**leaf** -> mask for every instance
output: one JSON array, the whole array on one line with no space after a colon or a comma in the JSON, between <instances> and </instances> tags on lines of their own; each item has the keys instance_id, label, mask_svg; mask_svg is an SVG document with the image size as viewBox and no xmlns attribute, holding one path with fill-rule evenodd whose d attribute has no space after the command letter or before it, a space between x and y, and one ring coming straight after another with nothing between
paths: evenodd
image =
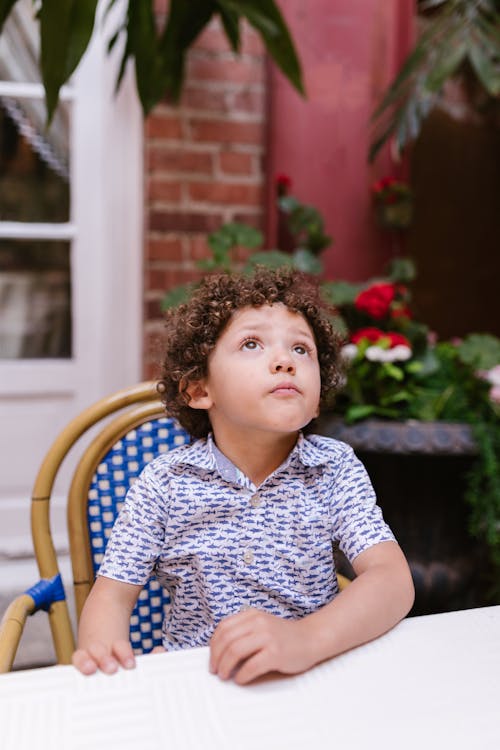
<instances>
[{"instance_id":1,"label":"leaf","mask_svg":"<svg viewBox=\"0 0 500 750\"><path fill-rule=\"evenodd\" d=\"M469 334L457 348L459 357L462 362L478 370L488 370L500 363L500 340L495 336L488 334Z\"/></svg>"},{"instance_id":2,"label":"leaf","mask_svg":"<svg viewBox=\"0 0 500 750\"><path fill-rule=\"evenodd\" d=\"M138 93L144 113L147 114L165 91L165 84L159 66L157 49L158 44L152 0L142 0L138 3L134 0L129 0L125 26L127 39L117 80L116 89L120 86L128 58L134 58Z\"/></svg>"},{"instance_id":3,"label":"leaf","mask_svg":"<svg viewBox=\"0 0 500 750\"><path fill-rule=\"evenodd\" d=\"M416 276L416 267L414 261L410 258L400 257L402 258L394 258L390 263L388 269L388 278L395 283L407 284L415 280Z\"/></svg>"},{"instance_id":4,"label":"leaf","mask_svg":"<svg viewBox=\"0 0 500 750\"><path fill-rule=\"evenodd\" d=\"M304 89L301 66L290 34L279 9L274 0L225 0L225 5L232 8L246 18L251 25L257 30L263 39L269 53L277 65L298 91L304 95Z\"/></svg>"},{"instance_id":5,"label":"leaf","mask_svg":"<svg viewBox=\"0 0 500 750\"><path fill-rule=\"evenodd\" d=\"M320 260L307 248L297 248L294 252L292 256L294 267L298 270L308 274L317 275L321 274L323 270L323 266Z\"/></svg>"},{"instance_id":6,"label":"leaf","mask_svg":"<svg viewBox=\"0 0 500 750\"><path fill-rule=\"evenodd\" d=\"M252 254L248 259L244 271L245 273L252 272L259 265L269 268L291 267L293 264L292 256L279 250L268 250Z\"/></svg>"},{"instance_id":7,"label":"leaf","mask_svg":"<svg viewBox=\"0 0 500 750\"><path fill-rule=\"evenodd\" d=\"M239 51L241 40L239 26L239 16L231 7L227 7L224 0L218 0L217 5L225 33L229 40L232 48L235 53Z\"/></svg>"},{"instance_id":8,"label":"leaf","mask_svg":"<svg viewBox=\"0 0 500 750\"><path fill-rule=\"evenodd\" d=\"M472 66L478 78L484 87L491 96L495 97L500 94L500 67L498 63L499 49L496 50L497 60L495 60L491 50L485 50L479 43L471 43L469 51L469 58Z\"/></svg>"},{"instance_id":9,"label":"leaf","mask_svg":"<svg viewBox=\"0 0 500 750\"><path fill-rule=\"evenodd\" d=\"M331 281L322 284L322 291L329 302L335 306L340 307L353 304L355 299L364 286L363 284L356 284L344 281Z\"/></svg>"},{"instance_id":10,"label":"leaf","mask_svg":"<svg viewBox=\"0 0 500 750\"><path fill-rule=\"evenodd\" d=\"M464 60L468 52L469 45L467 40L463 40L455 43L453 39L449 39L445 45L442 46L440 58L435 62L425 80L424 86L431 92L439 92L442 88L446 80L456 72Z\"/></svg>"},{"instance_id":11,"label":"leaf","mask_svg":"<svg viewBox=\"0 0 500 750\"><path fill-rule=\"evenodd\" d=\"M93 29L97 0L43 0L40 11L41 59L41 70L46 96L47 122L50 123L58 103L60 89L64 82L68 80L80 61L88 45Z\"/></svg>"},{"instance_id":12,"label":"leaf","mask_svg":"<svg viewBox=\"0 0 500 750\"><path fill-rule=\"evenodd\" d=\"M187 284L185 285L181 285L167 292L161 300L161 309L164 310L174 307L176 307L180 304L185 302L189 299L196 287L196 284Z\"/></svg>"},{"instance_id":13,"label":"leaf","mask_svg":"<svg viewBox=\"0 0 500 750\"><path fill-rule=\"evenodd\" d=\"M404 379L404 373L401 368L395 365L390 362L382 362L381 367L384 374L393 379L400 382Z\"/></svg>"},{"instance_id":14,"label":"leaf","mask_svg":"<svg viewBox=\"0 0 500 750\"><path fill-rule=\"evenodd\" d=\"M94 26L97 0L73 0L70 21L70 31L68 45L66 64L66 80L70 77L78 65L90 41Z\"/></svg>"},{"instance_id":15,"label":"leaf","mask_svg":"<svg viewBox=\"0 0 500 750\"><path fill-rule=\"evenodd\" d=\"M347 410L346 409L345 419L347 423L352 423L363 419L371 415L373 415L377 408L373 405L361 404L359 405L355 405L349 406Z\"/></svg>"},{"instance_id":16,"label":"leaf","mask_svg":"<svg viewBox=\"0 0 500 750\"><path fill-rule=\"evenodd\" d=\"M0 0L0 33L1 33L4 23L5 22L17 0Z\"/></svg>"},{"instance_id":17,"label":"leaf","mask_svg":"<svg viewBox=\"0 0 500 750\"><path fill-rule=\"evenodd\" d=\"M218 9L215 0L192 0L188 3L184 0L170 0L169 13L166 25L158 46L159 64L161 72L161 80L173 101L178 103L180 96L184 79L185 57L187 50Z\"/></svg>"}]
</instances>

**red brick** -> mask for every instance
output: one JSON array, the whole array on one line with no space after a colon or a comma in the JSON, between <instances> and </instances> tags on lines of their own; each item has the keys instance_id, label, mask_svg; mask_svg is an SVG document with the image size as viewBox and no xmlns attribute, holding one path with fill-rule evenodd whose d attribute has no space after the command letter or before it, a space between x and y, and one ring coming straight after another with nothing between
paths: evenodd
<instances>
[{"instance_id":1,"label":"red brick","mask_svg":"<svg viewBox=\"0 0 500 750\"><path fill-rule=\"evenodd\" d=\"M216 25L211 25L204 30L197 39L194 48L214 52L231 50L230 43L221 26L218 24Z\"/></svg>"},{"instance_id":2,"label":"red brick","mask_svg":"<svg viewBox=\"0 0 500 750\"><path fill-rule=\"evenodd\" d=\"M230 112L232 108L227 92L223 90L215 90L206 88L206 86L198 86L188 83L183 94L181 105L191 109L201 110L224 113Z\"/></svg>"},{"instance_id":3,"label":"red brick","mask_svg":"<svg viewBox=\"0 0 500 750\"><path fill-rule=\"evenodd\" d=\"M181 239L177 237L169 239L148 239L146 245L146 259L152 261L182 261L183 257L183 247Z\"/></svg>"},{"instance_id":4,"label":"red brick","mask_svg":"<svg viewBox=\"0 0 500 750\"><path fill-rule=\"evenodd\" d=\"M220 120L191 119L191 126L192 136L194 141L203 142L228 143L262 144L264 137L264 129L263 124L251 122L239 122Z\"/></svg>"},{"instance_id":5,"label":"red brick","mask_svg":"<svg viewBox=\"0 0 500 750\"><path fill-rule=\"evenodd\" d=\"M228 57L223 59L212 57L202 53L193 52L188 61L187 72L187 77L191 80L225 82L243 84L262 84L265 79L265 68L263 64L250 58L245 59Z\"/></svg>"},{"instance_id":6,"label":"red brick","mask_svg":"<svg viewBox=\"0 0 500 750\"><path fill-rule=\"evenodd\" d=\"M232 109L235 110L248 113L265 115L266 107L266 96L264 91L258 91L254 89L244 88L234 92L232 96Z\"/></svg>"},{"instance_id":7,"label":"red brick","mask_svg":"<svg viewBox=\"0 0 500 750\"><path fill-rule=\"evenodd\" d=\"M212 182L197 182L188 184L189 195L192 200L199 202L205 202L231 204L260 205L263 199L263 190L261 185L231 184L233 183L216 183Z\"/></svg>"},{"instance_id":8,"label":"red brick","mask_svg":"<svg viewBox=\"0 0 500 750\"><path fill-rule=\"evenodd\" d=\"M243 153L228 151L230 152L221 152L219 156L219 164L222 171L232 174L251 174L253 170L253 156L247 153Z\"/></svg>"},{"instance_id":9,"label":"red brick","mask_svg":"<svg viewBox=\"0 0 500 750\"><path fill-rule=\"evenodd\" d=\"M162 313L161 306L161 296L156 299L152 299L145 302L144 308L145 320L150 321L161 318Z\"/></svg>"},{"instance_id":10,"label":"red brick","mask_svg":"<svg viewBox=\"0 0 500 750\"><path fill-rule=\"evenodd\" d=\"M174 149L168 149L157 146L149 146L147 153L147 169L151 172L164 170L162 171L208 174L213 174L213 157L211 153Z\"/></svg>"},{"instance_id":11,"label":"red brick","mask_svg":"<svg viewBox=\"0 0 500 750\"><path fill-rule=\"evenodd\" d=\"M191 237L190 244L190 256L193 261L197 261L206 259L212 256L212 252L209 247L207 241L206 235L196 235Z\"/></svg>"},{"instance_id":12,"label":"red brick","mask_svg":"<svg viewBox=\"0 0 500 750\"><path fill-rule=\"evenodd\" d=\"M145 126L145 132L146 138L165 139L180 139L182 136L182 126L179 117L157 112L152 114L146 119Z\"/></svg>"},{"instance_id":13,"label":"red brick","mask_svg":"<svg viewBox=\"0 0 500 750\"><path fill-rule=\"evenodd\" d=\"M200 232L210 232L219 228L222 223L222 215L218 213L178 212L152 210L149 214L148 226L150 230L157 231Z\"/></svg>"},{"instance_id":14,"label":"red brick","mask_svg":"<svg viewBox=\"0 0 500 750\"><path fill-rule=\"evenodd\" d=\"M181 284L186 284L199 278L200 274L194 269L181 269L169 268L167 269L155 268L147 270L146 277L146 285L149 290L161 290L163 293L172 288Z\"/></svg>"},{"instance_id":15,"label":"red brick","mask_svg":"<svg viewBox=\"0 0 500 750\"><path fill-rule=\"evenodd\" d=\"M181 186L179 182L168 181L160 179L155 179L153 178L148 181L148 200L152 202L158 201L175 202L180 202L181 198Z\"/></svg>"},{"instance_id":16,"label":"red brick","mask_svg":"<svg viewBox=\"0 0 500 750\"><path fill-rule=\"evenodd\" d=\"M244 223L257 229L264 232L264 212L262 211L250 213L242 212L241 211L234 214L231 221Z\"/></svg>"}]
</instances>

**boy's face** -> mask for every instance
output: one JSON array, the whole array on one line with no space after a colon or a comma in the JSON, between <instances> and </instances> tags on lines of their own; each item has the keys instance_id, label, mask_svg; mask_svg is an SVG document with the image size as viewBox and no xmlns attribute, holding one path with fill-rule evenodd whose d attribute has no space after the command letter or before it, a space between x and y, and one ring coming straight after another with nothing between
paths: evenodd
<instances>
[{"instance_id":1,"label":"boy's face","mask_svg":"<svg viewBox=\"0 0 500 750\"><path fill-rule=\"evenodd\" d=\"M246 307L236 312L221 335L208 361L208 378L188 386L191 407L207 409L216 439L222 434L227 437L244 433L249 437L263 432L287 435L296 433L318 414L320 394L320 372L314 335L303 315L288 310L281 302L256 308Z\"/></svg>"}]
</instances>

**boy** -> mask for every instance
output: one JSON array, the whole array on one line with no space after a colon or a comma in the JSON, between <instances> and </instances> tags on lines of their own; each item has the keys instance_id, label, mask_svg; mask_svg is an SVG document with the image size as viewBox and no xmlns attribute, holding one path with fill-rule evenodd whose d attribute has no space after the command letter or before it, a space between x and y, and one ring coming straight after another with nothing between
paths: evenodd
<instances>
[{"instance_id":1,"label":"boy","mask_svg":"<svg viewBox=\"0 0 500 750\"><path fill-rule=\"evenodd\" d=\"M224 679L231 677L243 685L268 672L296 673L386 632L408 613L413 601L413 585L406 561L378 507L369 479L350 447L336 440L302 433L339 382L339 345L314 286L296 272L259 269L253 277L224 275L207 277L188 303L167 314L167 339L161 391L168 410L198 441L152 460L130 491L111 537L99 574L82 613L74 665L85 674L135 666L128 638L129 617L141 588L153 572L171 595L172 607L163 624L163 643L167 650L210 644L210 669ZM358 577L339 594L331 547L336 541L350 560Z\"/></svg>"}]
</instances>

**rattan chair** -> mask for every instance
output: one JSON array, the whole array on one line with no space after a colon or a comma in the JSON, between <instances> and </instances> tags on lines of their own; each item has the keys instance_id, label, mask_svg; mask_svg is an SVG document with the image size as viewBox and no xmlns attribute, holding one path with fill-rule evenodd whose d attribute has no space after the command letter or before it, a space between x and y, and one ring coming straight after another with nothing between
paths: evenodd
<instances>
[{"instance_id":1,"label":"rattan chair","mask_svg":"<svg viewBox=\"0 0 500 750\"><path fill-rule=\"evenodd\" d=\"M146 463L159 454L190 441L190 437L174 420L167 418L154 382L145 382L118 392L94 404L69 423L56 439L46 455L35 482L31 507L31 522L33 542L41 580L13 601L5 613L0 626L0 673L11 669L27 617L40 609L48 612L57 661L61 664L69 664L76 645L50 528L50 499L56 477L65 457L92 430L91 442L86 441L70 485L67 502L67 516L77 621L94 581L114 522L129 487ZM146 653L161 644L161 627L165 608L169 602L168 597L155 579L151 579L141 592L131 618L130 637L135 653ZM339 575L339 583L342 588L349 582Z\"/></svg>"},{"instance_id":2,"label":"rattan chair","mask_svg":"<svg viewBox=\"0 0 500 750\"><path fill-rule=\"evenodd\" d=\"M122 390L94 404L69 423L57 438L46 455L35 482L31 506L32 537L41 580L13 601L5 613L0 626L0 673L11 669L27 617L40 609L48 612L57 661L62 664L70 663L75 643L64 590L50 530L50 499L56 477L64 459L76 443L92 429L92 440L84 449L73 475L67 498L67 516L77 620L99 567L112 526L129 487L147 462L159 454L190 441L189 435L173 420L167 417L153 382L147 382ZM156 580L151 579L141 592L131 618L130 639L136 653L147 653L161 643L161 627L164 608L168 603L168 598Z\"/></svg>"}]
</instances>

